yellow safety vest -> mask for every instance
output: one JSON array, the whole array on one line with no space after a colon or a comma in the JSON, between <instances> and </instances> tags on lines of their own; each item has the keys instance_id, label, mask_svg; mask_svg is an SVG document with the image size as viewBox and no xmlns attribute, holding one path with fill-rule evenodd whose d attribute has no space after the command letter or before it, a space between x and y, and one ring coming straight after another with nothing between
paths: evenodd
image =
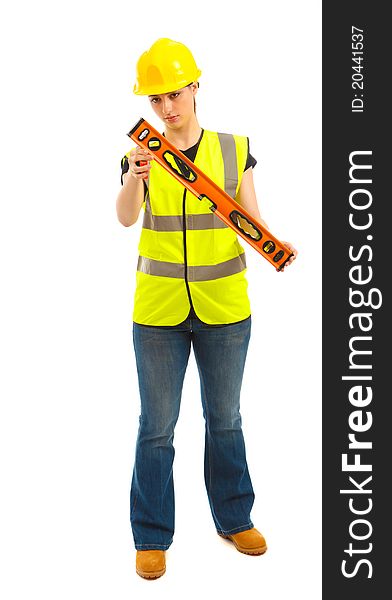
<instances>
[{"instance_id":1,"label":"yellow safety vest","mask_svg":"<svg viewBox=\"0 0 392 600\"><path fill-rule=\"evenodd\" d=\"M245 274L247 269L245 252L235 231L215 215L208 207L208 202L199 200L183 186L156 161L152 161L147 184L148 190L143 201L144 215L138 250L133 316L133 321L139 324L161 326L171 326L179 324L187 318L192 303L195 311L200 320L208 324L227 324L246 319L252 313L247 292L248 284ZM238 193L248 154L248 137L204 130L193 162L234 199Z\"/></svg>"}]
</instances>

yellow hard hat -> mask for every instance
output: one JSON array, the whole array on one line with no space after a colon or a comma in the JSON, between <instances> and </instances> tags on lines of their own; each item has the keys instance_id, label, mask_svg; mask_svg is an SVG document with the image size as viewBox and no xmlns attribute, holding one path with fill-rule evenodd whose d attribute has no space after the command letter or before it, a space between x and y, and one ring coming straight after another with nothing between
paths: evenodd
<instances>
[{"instance_id":1,"label":"yellow hard hat","mask_svg":"<svg viewBox=\"0 0 392 600\"><path fill-rule=\"evenodd\" d=\"M167 38L160 38L146 51L140 57L136 66L136 82L133 90L136 95L149 95L166 93L186 86L199 78L201 74L189 49L183 44Z\"/></svg>"}]
</instances>

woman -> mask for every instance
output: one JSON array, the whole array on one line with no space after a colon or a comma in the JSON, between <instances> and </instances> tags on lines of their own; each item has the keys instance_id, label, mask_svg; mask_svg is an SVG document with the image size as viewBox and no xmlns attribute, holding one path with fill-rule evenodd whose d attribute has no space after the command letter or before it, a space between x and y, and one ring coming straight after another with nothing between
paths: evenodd
<instances>
[{"instance_id":1,"label":"woman","mask_svg":"<svg viewBox=\"0 0 392 600\"><path fill-rule=\"evenodd\" d=\"M143 204L144 212L137 267L133 317L133 337L139 384L141 407L130 498L130 516L136 551L136 571L144 578L157 578L166 571L165 552L172 543L174 531L173 436L179 413L183 382L192 345L200 377L202 407L205 423L204 478L212 516L217 533L233 542L238 551L248 554L263 554L267 548L265 539L252 523L250 513L255 498L247 465L240 413L240 391L251 329L251 314L247 289L245 253L236 233L214 214L205 202L200 202L154 160L154 155L136 146L122 158L122 186L117 201L118 220L126 227L136 223ZM197 119L195 98L199 85L197 81L201 74L189 49L181 43L160 37L139 59L134 93L147 96L157 117L164 123L164 136L234 198L257 220L267 227L258 210L251 169L257 163L249 152L249 141L247 137L202 129ZM296 258L297 253L290 243L284 242L294 254L286 266Z\"/></svg>"}]
</instances>

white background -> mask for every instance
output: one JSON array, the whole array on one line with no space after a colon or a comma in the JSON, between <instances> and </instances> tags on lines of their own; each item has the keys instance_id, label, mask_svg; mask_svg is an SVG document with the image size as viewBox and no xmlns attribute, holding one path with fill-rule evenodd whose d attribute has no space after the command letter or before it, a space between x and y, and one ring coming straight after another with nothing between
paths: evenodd
<instances>
[{"instance_id":1,"label":"white background","mask_svg":"<svg viewBox=\"0 0 392 600\"><path fill-rule=\"evenodd\" d=\"M43 600L153 598L182 599L186 594L276 600L321 598L321 1L235 2L89 2L20 2L8 7L1 20L2 92L1 129L1 439L1 595L8 600L37 597ZM116 220L115 203L120 185L120 160L132 143L125 134L141 116L162 129L146 99L132 94L136 59L159 37L169 37L189 45L202 72L197 100L198 119L203 128L249 136L251 151L258 161L254 174L260 212L274 234L298 248L298 259L283 273L278 273L245 242L253 327L242 389L241 408L249 468L256 496L251 520L266 537L269 552L259 558L241 554L216 534L203 481L204 428L197 371L193 351L185 379L180 417L175 434L176 533L167 555L167 573L156 581L144 581L135 572L135 553L129 520L129 494L139 413L139 396L131 329L134 285L141 217L135 227L125 228Z\"/></svg>"}]
</instances>

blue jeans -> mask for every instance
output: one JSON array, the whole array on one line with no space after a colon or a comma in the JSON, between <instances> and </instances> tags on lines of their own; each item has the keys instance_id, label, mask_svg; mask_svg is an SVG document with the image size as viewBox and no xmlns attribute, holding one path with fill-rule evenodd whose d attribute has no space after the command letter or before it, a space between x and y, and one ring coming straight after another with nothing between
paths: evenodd
<instances>
[{"instance_id":1,"label":"blue jeans","mask_svg":"<svg viewBox=\"0 0 392 600\"><path fill-rule=\"evenodd\" d=\"M250 513L255 497L248 470L240 411L240 393L251 328L251 315L246 320L224 325L209 325L196 318L188 318L178 325L158 327L133 323L133 338L138 376L141 406L130 497L130 518L136 550L160 549L165 551L173 542L174 528L173 440L175 427L179 414L183 383L192 343L199 373L202 405L205 422L204 479L213 520L218 533L235 533L253 528Z\"/></svg>"}]
</instances>

